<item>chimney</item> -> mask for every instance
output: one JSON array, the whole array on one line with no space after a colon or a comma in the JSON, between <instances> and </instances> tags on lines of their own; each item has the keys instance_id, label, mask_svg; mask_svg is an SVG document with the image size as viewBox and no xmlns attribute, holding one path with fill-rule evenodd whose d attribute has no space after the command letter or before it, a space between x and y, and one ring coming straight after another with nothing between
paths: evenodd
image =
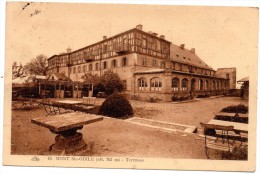
<instances>
[{"instance_id":1,"label":"chimney","mask_svg":"<svg viewBox=\"0 0 260 174\"><path fill-rule=\"evenodd\" d=\"M191 48L191 52L194 53L195 53L195 48Z\"/></svg>"},{"instance_id":2,"label":"chimney","mask_svg":"<svg viewBox=\"0 0 260 174\"><path fill-rule=\"evenodd\" d=\"M103 40L106 40L107 38L107 36L103 36Z\"/></svg>"},{"instance_id":3,"label":"chimney","mask_svg":"<svg viewBox=\"0 0 260 174\"><path fill-rule=\"evenodd\" d=\"M67 50L67 53L71 53L72 49L69 47L65 50Z\"/></svg>"},{"instance_id":4,"label":"chimney","mask_svg":"<svg viewBox=\"0 0 260 174\"><path fill-rule=\"evenodd\" d=\"M164 35L160 35L160 37L161 39L165 39L165 36Z\"/></svg>"},{"instance_id":5,"label":"chimney","mask_svg":"<svg viewBox=\"0 0 260 174\"><path fill-rule=\"evenodd\" d=\"M144 27L140 24L136 26L137 29L142 30L142 27Z\"/></svg>"},{"instance_id":6,"label":"chimney","mask_svg":"<svg viewBox=\"0 0 260 174\"><path fill-rule=\"evenodd\" d=\"M230 74L228 72L226 75L226 79L230 79Z\"/></svg>"},{"instance_id":7,"label":"chimney","mask_svg":"<svg viewBox=\"0 0 260 174\"><path fill-rule=\"evenodd\" d=\"M184 49L185 45L186 44L180 44L180 48L183 49Z\"/></svg>"}]
</instances>

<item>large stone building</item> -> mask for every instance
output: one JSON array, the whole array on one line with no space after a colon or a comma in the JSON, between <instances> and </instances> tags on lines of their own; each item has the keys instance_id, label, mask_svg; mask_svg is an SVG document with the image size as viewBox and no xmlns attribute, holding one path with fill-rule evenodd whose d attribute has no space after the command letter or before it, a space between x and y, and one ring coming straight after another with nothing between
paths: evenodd
<instances>
[{"instance_id":1,"label":"large stone building","mask_svg":"<svg viewBox=\"0 0 260 174\"><path fill-rule=\"evenodd\" d=\"M173 96L179 97L205 95L218 95L226 93L229 88L229 76L221 77L216 76L216 71L214 70L197 56L193 47L191 50L186 49L184 44L177 46L166 40L164 35L159 35L153 32L144 32L141 24L134 28L109 38L103 35L103 40L99 42L74 51L67 49L67 53L52 56L48 60L48 75L55 73L62 73L68 77L73 81L82 81L82 76L86 73L91 73L101 75L107 70L111 70L119 75L125 85L127 93L139 95L143 99L151 97L156 97L165 101L170 101Z\"/></svg>"}]
</instances>

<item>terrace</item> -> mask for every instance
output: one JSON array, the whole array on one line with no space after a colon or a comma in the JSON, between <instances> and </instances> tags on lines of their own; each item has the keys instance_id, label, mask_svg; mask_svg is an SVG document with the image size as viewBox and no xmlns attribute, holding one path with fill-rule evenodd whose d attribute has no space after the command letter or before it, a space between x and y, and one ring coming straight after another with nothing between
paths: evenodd
<instances>
[{"instance_id":1,"label":"terrace","mask_svg":"<svg viewBox=\"0 0 260 174\"><path fill-rule=\"evenodd\" d=\"M101 156L141 157L185 159L206 159L204 147L204 139L202 135L202 129L199 122L207 123L223 108L232 105L242 104L247 105L247 101L232 97L222 97L211 99L202 99L194 102L180 103L173 103L161 102L153 103L134 100L130 100L134 110L134 117L126 120L116 119L108 117L104 117L102 121L84 126L79 132L83 134L83 138L87 145L88 151L86 155ZM12 110L11 154L28 155L46 155L50 153L48 148L54 141L55 135L51 133L48 129L41 127L31 123L32 119L46 116L43 106L39 108L17 110ZM236 152L232 158L239 160L247 158L247 148L245 152ZM213 153L210 158L217 159L221 159L221 153ZM98 98L94 105L101 105L105 99ZM197 132L189 131L192 127L197 128ZM50 99L53 101L62 100L60 99ZM83 99L72 99L76 101L80 101ZM136 120L140 123L136 125Z\"/></svg>"}]
</instances>

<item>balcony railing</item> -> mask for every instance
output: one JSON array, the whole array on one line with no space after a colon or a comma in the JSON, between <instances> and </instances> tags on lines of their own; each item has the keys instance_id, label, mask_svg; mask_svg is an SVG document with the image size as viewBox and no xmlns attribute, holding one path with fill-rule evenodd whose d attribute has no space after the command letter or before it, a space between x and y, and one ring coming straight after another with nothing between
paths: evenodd
<instances>
[{"instance_id":1,"label":"balcony railing","mask_svg":"<svg viewBox=\"0 0 260 174\"><path fill-rule=\"evenodd\" d=\"M121 54L129 52L128 45L129 44L119 44L121 45L117 45L117 48L116 46L115 51L119 54Z\"/></svg>"}]
</instances>

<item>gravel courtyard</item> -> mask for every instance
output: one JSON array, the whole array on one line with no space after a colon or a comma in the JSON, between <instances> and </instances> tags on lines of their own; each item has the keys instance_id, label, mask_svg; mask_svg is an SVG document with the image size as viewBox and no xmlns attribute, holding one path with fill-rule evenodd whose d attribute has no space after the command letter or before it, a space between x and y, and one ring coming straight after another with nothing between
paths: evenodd
<instances>
[{"instance_id":1,"label":"gravel courtyard","mask_svg":"<svg viewBox=\"0 0 260 174\"><path fill-rule=\"evenodd\" d=\"M140 157L170 158L195 159L206 159L204 151L204 145L203 138L195 134L187 134L180 132L172 133L168 133L158 130L140 126L129 123L123 120L107 118L100 122L85 126L80 132L82 132L85 140L92 148L89 155L98 156ZM215 113L219 112L221 108L231 105L243 104L247 105L246 101L239 98L225 97L220 98L210 99L203 99L198 101L183 103L169 103L163 102L153 103L131 100L132 105L135 113L134 117L140 117L150 119L190 125L199 127L199 122L207 122L213 118ZM45 117L45 112L43 108L38 109L26 110L12 110L11 137L11 153L20 155L33 154L43 155L48 154L48 148L54 141L55 135L51 133L48 129L41 127L31 123L31 119L39 117ZM102 103L104 99L99 99L97 103Z\"/></svg>"}]
</instances>

